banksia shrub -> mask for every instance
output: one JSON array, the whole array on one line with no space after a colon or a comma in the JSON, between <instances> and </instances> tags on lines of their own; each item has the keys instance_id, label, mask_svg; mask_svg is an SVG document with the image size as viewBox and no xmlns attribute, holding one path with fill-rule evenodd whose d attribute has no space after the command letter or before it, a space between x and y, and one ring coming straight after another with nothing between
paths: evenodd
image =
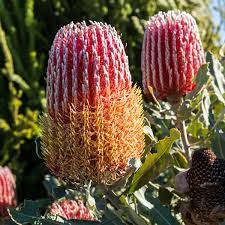
<instances>
[{"instance_id":1,"label":"banksia shrub","mask_svg":"<svg viewBox=\"0 0 225 225\"><path fill-rule=\"evenodd\" d=\"M14 178L12 173L8 167L0 167L0 218L3 217L3 218L8 216L7 209L7 207L15 207L16 205L16 187L15 178Z\"/></svg>"},{"instance_id":2,"label":"banksia shrub","mask_svg":"<svg viewBox=\"0 0 225 225\"><path fill-rule=\"evenodd\" d=\"M176 101L180 96L184 95L193 90L195 86L193 79L197 74L197 72L201 65L205 62L203 50L197 25L193 17L189 14L185 12L180 12L168 11L167 13L161 12L150 18L150 19L146 26L142 50L142 62L143 84L144 93L148 96L150 96L149 89L150 85L153 88L155 96L159 99L166 100L166 98L171 98Z\"/></svg>"},{"instance_id":3,"label":"banksia shrub","mask_svg":"<svg viewBox=\"0 0 225 225\"><path fill-rule=\"evenodd\" d=\"M143 120L140 90L132 86L127 57L122 43L120 37L110 25L94 22L87 26L84 22L75 24L71 23L60 29L57 33L50 51L47 73L47 105L48 111L47 116L43 117L41 122L42 130L42 152L47 166L55 176L71 182L77 182L82 183L86 180L91 180L95 183L110 183L123 175L127 168L129 159L135 157L140 157L144 145L142 128L143 124Z\"/></svg>"},{"instance_id":4,"label":"banksia shrub","mask_svg":"<svg viewBox=\"0 0 225 225\"><path fill-rule=\"evenodd\" d=\"M48 212L52 215L57 215L62 217L68 220L74 219L79 220L84 220L93 221L97 220L91 215L90 209L86 208L83 202L78 202L78 203L74 200L65 199L57 202L55 202L53 203L50 208L50 212Z\"/></svg>"}]
</instances>

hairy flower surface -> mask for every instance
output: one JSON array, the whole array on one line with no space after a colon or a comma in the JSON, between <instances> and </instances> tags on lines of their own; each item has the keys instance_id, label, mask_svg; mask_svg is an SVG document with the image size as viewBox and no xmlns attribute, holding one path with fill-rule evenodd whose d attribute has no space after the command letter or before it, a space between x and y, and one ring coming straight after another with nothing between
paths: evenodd
<instances>
[{"instance_id":1,"label":"hairy flower surface","mask_svg":"<svg viewBox=\"0 0 225 225\"><path fill-rule=\"evenodd\" d=\"M91 214L89 209L85 207L84 203L82 202L78 202L78 203L74 200L65 199L57 202L55 202L53 203L50 208L50 214L53 215L57 215L62 217L68 220L74 219L77 220L83 220L94 221L96 220Z\"/></svg>"},{"instance_id":2,"label":"hairy flower surface","mask_svg":"<svg viewBox=\"0 0 225 225\"><path fill-rule=\"evenodd\" d=\"M128 60L122 43L120 37L112 26L101 23L93 22L88 26L84 23L70 24L60 29L56 36L51 49L47 74L47 91L48 113L41 119L42 135L42 148L45 161L47 166L54 175L68 181L81 183L87 180L91 180L95 183L110 183L122 176L128 166L128 160L135 157L139 158L144 147L143 126L143 114L141 94L139 89L131 86L131 76L129 71Z\"/></svg>"},{"instance_id":3,"label":"hairy flower surface","mask_svg":"<svg viewBox=\"0 0 225 225\"><path fill-rule=\"evenodd\" d=\"M15 207L16 205L16 186L15 179L11 171L8 167L0 167L0 217L5 217L8 215L7 211L7 207Z\"/></svg>"},{"instance_id":4,"label":"hairy flower surface","mask_svg":"<svg viewBox=\"0 0 225 225\"><path fill-rule=\"evenodd\" d=\"M197 74L198 70L205 61L204 54L197 25L193 17L189 14L185 12L180 12L168 11L167 13L161 12L150 18L146 26L142 50L142 63L143 83L144 93L148 96L150 95L149 90L149 86L152 87L157 98L164 100L168 97L178 98L183 95L193 90L195 86L193 79Z\"/></svg>"},{"instance_id":5,"label":"hairy flower surface","mask_svg":"<svg viewBox=\"0 0 225 225\"><path fill-rule=\"evenodd\" d=\"M70 104L73 103L73 106L80 110L85 102L88 102L91 107L96 107L100 96L106 97L119 90L131 88L131 78L128 65L128 60L122 43L120 37L115 30L110 25L94 22L90 25L86 26L85 22L74 24L73 22L61 28L57 33L50 51L47 73L47 96L48 112L52 115L59 113L66 114Z\"/></svg>"}]
</instances>

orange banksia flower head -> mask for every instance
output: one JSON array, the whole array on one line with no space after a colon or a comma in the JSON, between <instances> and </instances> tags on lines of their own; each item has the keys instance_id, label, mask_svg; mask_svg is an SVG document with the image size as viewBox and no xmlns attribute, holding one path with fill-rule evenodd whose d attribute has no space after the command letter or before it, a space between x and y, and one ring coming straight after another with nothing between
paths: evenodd
<instances>
[{"instance_id":1,"label":"orange banksia flower head","mask_svg":"<svg viewBox=\"0 0 225 225\"><path fill-rule=\"evenodd\" d=\"M15 179L12 173L8 167L0 167L0 218L3 217L7 217L8 215L7 211L7 207L15 207L16 205L16 186Z\"/></svg>"},{"instance_id":2,"label":"orange banksia flower head","mask_svg":"<svg viewBox=\"0 0 225 225\"><path fill-rule=\"evenodd\" d=\"M144 92L146 96L150 95L149 90L149 86L152 87L157 98L164 100L168 97L174 97L178 99L181 96L186 94L194 89L195 85L193 79L197 74L199 68L205 63L204 52L200 38L198 28L194 19L191 15L185 12L180 12L168 11L167 13L161 12L150 18L146 26L142 50L142 64L143 84Z\"/></svg>"},{"instance_id":3,"label":"orange banksia flower head","mask_svg":"<svg viewBox=\"0 0 225 225\"><path fill-rule=\"evenodd\" d=\"M74 200L65 199L57 202L55 202L53 203L50 208L50 214L53 215L57 215L62 217L68 220L75 219L75 220L79 220L96 221L96 220L92 215L90 211L84 204L82 201L78 202L78 203Z\"/></svg>"},{"instance_id":4,"label":"orange banksia flower head","mask_svg":"<svg viewBox=\"0 0 225 225\"><path fill-rule=\"evenodd\" d=\"M129 70L128 61L125 50L120 38L115 29L109 25L101 23L93 22L88 26L84 22L75 24L71 23L61 28L57 33L50 52L47 74L47 105L48 111L47 116L43 117L41 122L42 132L42 151L47 166L55 176L71 182L77 182L82 183L87 180L91 180L95 183L110 183L122 176L128 167L128 159L136 157L140 157L144 144L143 137L143 114L141 94L139 89L135 87L132 88L131 76Z\"/></svg>"}]
</instances>

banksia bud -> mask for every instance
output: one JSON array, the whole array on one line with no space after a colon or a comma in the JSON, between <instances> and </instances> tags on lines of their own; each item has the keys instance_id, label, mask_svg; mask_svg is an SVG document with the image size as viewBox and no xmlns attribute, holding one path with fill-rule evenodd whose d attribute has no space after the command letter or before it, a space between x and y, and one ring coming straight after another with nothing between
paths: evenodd
<instances>
[{"instance_id":1,"label":"banksia bud","mask_svg":"<svg viewBox=\"0 0 225 225\"><path fill-rule=\"evenodd\" d=\"M41 124L42 128L42 148L45 161L47 166L55 176L71 182L77 182L82 183L86 180L91 180L95 183L110 183L123 175L127 168L129 158L140 157L144 145L143 136L143 119L140 90L131 86L131 76L129 71L128 60L122 43L120 37L110 25L94 22L87 26L84 22L75 24L72 23L63 27L57 33L50 52L47 74L47 91L48 113L46 117L43 117Z\"/></svg>"},{"instance_id":2,"label":"banksia bud","mask_svg":"<svg viewBox=\"0 0 225 225\"><path fill-rule=\"evenodd\" d=\"M83 220L94 221L96 220L91 214L90 210L84 206L84 204L85 203L81 202L78 203L74 200L65 199L58 202L54 202L51 206L50 209L50 214L53 215L57 215L62 217L68 220L74 219L77 220Z\"/></svg>"},{"instance_id":3,"label":"banksia bud","mask_svg":"<svg viewBox=\"0 0 225 225\"><path fill-rule=\"evenodd\" d=\"M16 187L15 180L13 176L13 175L8 167L0 167L0 217L7 217L8 215L7 211L7 207L15 207L16 205Z\"/></svg>"},{"instance_id":4,"label":"banksia bud","mask_svg":"<svg viewBox=\"0 0 225 225\"><path fill-rule=\"evenodd\" d=\"M143 84L144 93L148 96L149 94L149 87L150 85L153 89L157 98L163 100L167 98L171 98L176 101L181 96L193 90L195 86L193 79L196 75L199 68L205 62L204 58L204 54L197 25L193 17L189 14L185 12L178 12L170 11L166 13L160 12L151 18L146 26L142 50L142 62Z\"/></svg>"}]
</instances>

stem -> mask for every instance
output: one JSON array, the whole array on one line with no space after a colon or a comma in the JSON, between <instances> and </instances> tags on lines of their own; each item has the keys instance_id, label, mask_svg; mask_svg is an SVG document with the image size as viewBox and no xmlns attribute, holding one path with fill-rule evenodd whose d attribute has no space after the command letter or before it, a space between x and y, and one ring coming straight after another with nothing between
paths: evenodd
<instances>
[{"instance_id":1,"label":"stem","mask_svg":"<svg viewBox=\"0 0 225 225\"><path fill-rule=\"evenodd\" d=\"M185 153L186 158L190 165L190 157L191 159L190 152L190 145L188 140L187 131L185 123L185 120L179 118L179 109L183 102L183 100L181 97L175 104L173 101L173 99L169 99L170 105L171 103L171 108L175 114L177 118L176 123L179 130L181 134L181 138L183 145L183 146Z\"/></svg>"},{"instance_id":2,"label":"stem","mask_svg":"<svg viewBox=\"0 0 225 225\"><path fill-rule=\"evenodd\" d=\"M186 128L185 123L185 121L181 121L179 120L177 125L181 133L181 137L183 145L185 152L186 157L189 163L190 163L190 145L188 140Z\"/></svg>"}]
</instances>

